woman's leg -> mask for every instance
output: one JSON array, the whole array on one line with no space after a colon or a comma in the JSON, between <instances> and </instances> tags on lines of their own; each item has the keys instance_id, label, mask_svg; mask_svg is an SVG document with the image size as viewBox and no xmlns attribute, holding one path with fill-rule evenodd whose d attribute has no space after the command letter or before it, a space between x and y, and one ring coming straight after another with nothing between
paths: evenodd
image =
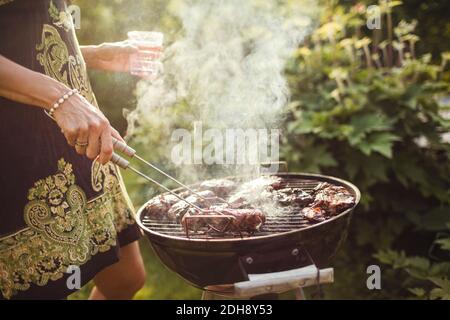
<instances>
[{"instance_id":1,"label":"woman's leg","mask_svg":"<svg viewBox=\"0 0 450 320\"><path fill-rule=\"evenodd\" d=\"M119 257L120 260L116 263L106 268L97 274L94 278L95 286L90 295L90 299L95 300L102 300L106 299L119 300L125 300L132 299L136 292L144 286L146 275L144 266L137 241L120 248Z\"/></svg>"}]
</instances>

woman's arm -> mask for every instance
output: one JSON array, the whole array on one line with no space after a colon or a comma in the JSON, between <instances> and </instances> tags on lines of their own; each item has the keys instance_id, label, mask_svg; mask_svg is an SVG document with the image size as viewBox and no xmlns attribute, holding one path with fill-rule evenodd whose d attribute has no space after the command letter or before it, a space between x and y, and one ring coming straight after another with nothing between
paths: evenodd
<instances>
[{"instance_id":1,"label":"woman's arm","mask_svg":"<svg viewBox=\"0 0 450 320\"><path fill-rule=\"evenodd\" d=\"M49 110L51 105L67 92L70 90L68 87L52 78L40 73L35 72L19 65L0 55L0 95L11 100Z\"/></svg>"},{"instance_id":2,"label":"woman's arm","mask_svg":"<svg viewBox=\"0 0 450 320\"><path fill-rule=\"evenodd\" d=\"M99 155L99 161L104 164L111 159L113 148L111 136L122 139L118 133L111 127L108 121L101 111L89 103L85 98L78 94L72 96L67 100L54 112L54 117L58 125L61 129L70 145L75 146L76 150L79 154L86 154L90 159L94 159ZM37 107L49 110L53 104L70 90L67 86L46 75L30 70L0 55L0 95L11 100ZM87 147L77 146L76 141L80 144L88 143Z\"/></svg>"},{"instance_id":3,"label":"woman's arm","mask_svg":"<svg viewBox=\"0 0 450 320\"><path fill-rule=\"evenodd\" d=\"M135 54L139 52L139 48L130 44L125 41L122 42L104 43L100 45L80 46L81 51L88 68L107 71L120 72L129 72L130 70L129 59L130 61L130 55Z\"/></svg>"}]
</instances>

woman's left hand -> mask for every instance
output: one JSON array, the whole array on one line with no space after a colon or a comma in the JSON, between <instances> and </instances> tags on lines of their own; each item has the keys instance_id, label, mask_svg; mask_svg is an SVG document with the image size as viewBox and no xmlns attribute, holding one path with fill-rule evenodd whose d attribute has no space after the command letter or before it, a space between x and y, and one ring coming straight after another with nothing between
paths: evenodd
<instances>
[{"instance_id":1,"label":"woman's left hand","mask_svg":"<svg viewBox=\"0 0 450 320\"><path fill-rule=\"evenodd\" d=\"M126 41L122 41L123 42L106 43L96 46L85 46L81 47L82 53L88 67L90 68L107 71L120 72L130 72L130 55L135 54L139 52L139 48L130 44Z\"/></svg>"}]
</instances>

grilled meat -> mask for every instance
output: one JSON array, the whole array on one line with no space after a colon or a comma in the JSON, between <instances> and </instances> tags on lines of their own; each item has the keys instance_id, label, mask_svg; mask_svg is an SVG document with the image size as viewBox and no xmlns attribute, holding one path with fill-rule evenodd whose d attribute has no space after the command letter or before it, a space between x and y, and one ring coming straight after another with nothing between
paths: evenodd
<instances>
[{"instance_id":1,"label":"grilled meat","mask_svg":"<svg viewBox=\"0 0 450 320\"><path fill-rule=\"evenodd\" d=\"M190 212L183 216L182 223L184 229L197 232L201 229L206 227L208 231L214 231L219 233L236 232L240 233L243 232L253 233L259 230L265 222L265 215L261 210L255 209L233 209L222 207L215 207L217 208L207 210L206 214L197 212Z\"/></svg>"},{"instance_id":2,"label":"grilled meat","mask_svg":"<svg viewBox=\"0 0 450 320\"><path fill-rule=\"evenodd\" d=\"M201 208L208 208L212 205L218 202L217 196L213 192L208 190L198 192L198 194L203 197L200 197L195 194L193 194L187 197L186 200L195 205ZM191 209L193 209L187 202L180 200L174 204L168 211L168 217L174 217L177 221L181 220L184 215Z\"/></svg>"},{"instance_id":3,"label":"grilled meat","mask_svg":"<svg viewBox=\"0 0 450 320\"><path fill-rule=\"evenodd\" d=\"M250 206L255 207L263 206L269 203L277 203L283 206L291 206L304 207L310 204L314 200L312 196L300 188L290 188L282 187L281 180L279 177L269 176L271 177L262 177L243 184L228 200L234 207L243 208Z\"/></svg>"},{"instance_id":4,"label":"grilled meat","mask_svg":"<svg viewBox=\"0 0 450 320\"><path fill-rule=\"evenodd\" d=\"M302 209L302 213L307 220L314 222L320 222L326 220L326 212L322 209L319 207L307 207Z\"/></svg>"},{"instance_id":5,"label":"grilled meat","mask_svg":"<svg viewBox=\"0 0 450 320\"><path fill-rule=\"evenodd\" d=\"M273 192L281 187L281 180L279 177L271 176L265 176L250 181L243 184L238 188L234 194L232 194L228 201L234 207L242 208L250 206L254 207L268 201L271 201Z\"/></svg>"},{"instance_id":6,"label":"grilled meat","mask_svg":"<svg viewBox=\"0 0 450 320\"><path fill-rule=\"evenodd\" d=\"M208 180L201 183L200 185L200 189L203 190L210 190L214 192L217 196L221 198L225 198L229 196L229 195L236 187L236 186L235 182L227 179L211 179L213 180Z\"/></svg>"},{"instance_id":7,"label":"grilled meat","mask_svg":"<svg viewBox=\"0 0 450 320\"><path fill-rule=\"evenodd\" d=\"M146 216L152 219L162 219L175 220L175 217L168 214L169 211L172 206L180 200L177 197L171 194L166 195L161 195L154 198L148 203L145 209L146 211L145 216Z\"/></svg>"},{"instance_id":8,"label":"grilled meat","mask_svg":"<svg viewBox=\"0 0 450 320\"><path fill-rule=\"evenodd\" d=\"M292 208L294 212L301 208L301 214L312 223L320 222L340 213L351 207L355 204L355 199L344 187L323 183L319 184L311 193L307 193L301 188L295 188L283 187L281 178L273 176L266 176L244 183L238 189L233 181L225 179L219 179L204 181L200 186L199 196L195 194L190 194L186 191L182 193L186 200L204 210L200 211L172 195L165 195L154 198L146 207L146 215L151 218L181 222L186 231L195 231L222 233L237 233L246 232L251 234L259 230L266 220L266 216L263 212L274 212L282 206ZM228 199L225 203L223 198Z\"/></svg>"},{"instance_id":9,"label":"grilled meat","mask_svg":"<svg viewBox=\"0 0 450 320\"><path fill-rule=\"evenodd\" d=\"M319 207L323 209L330 215L335 215L351 207L355 204L355 200L348 190L341 186L332 185L328 183L322 183L314 190L314 201L313 206Z\"/></svg>"},{"instance_id":10,"label":"grilled meat","mask_svg":"<svg viewBox=\"0 0 450 320\"><path fill-rule=\"evenodd\" d=\"M226 231L231 231L240 232L245 231L251 233L258 231L266 221L266 216L261 210L257 209L226 209L221 212L226 215L233 216L236 220L231 220L231 223L226 227Z\"/></svg>"},{"instance_id":11,"label":"grilled meat","mask_svg":"<svg viewBox=\"0 0 450 320\"><path fill-rule=\"evenodd\" d=\"M313 191L314 200L308 207L303 209L302 212L307 219L313 221L322 221L330 217L338 214L353 206L355 203L354 197L344 187L328 184L330 183L320 183Z\"/></svg>"},{"instance_id":12,"label":"grilled meat","mask_svg":"<svg viewBox=\"0 0 450 320\"><path fill-rule=\"evenodd\" d=\"M312 203L314 199L311 195L300 188L283 188L272 192L272 199L285 206L293 205L297 206L304 207Z\"/></svg>"}]
</instances>

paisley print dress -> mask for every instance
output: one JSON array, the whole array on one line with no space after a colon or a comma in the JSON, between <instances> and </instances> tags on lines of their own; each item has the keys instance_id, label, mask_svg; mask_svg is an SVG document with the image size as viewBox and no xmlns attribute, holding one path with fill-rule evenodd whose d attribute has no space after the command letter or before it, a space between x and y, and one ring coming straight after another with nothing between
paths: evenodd
<instances>
[{"instance_id":1,"label":"paisley print dress","mask_svg":"<svg viewBox=\"0 0 450 320\"><path fill-rule=\"evenodd\" d=\"M0 279L0 299L62 299L74 291L68 283L75 267L79 272L81 284L86 283L104 268L118 261L118 248L136 240L141 236L134 219L134 213L118 169L113 164L101 165L77 154L67 143L58 126L41 109L0 98L0 148L3 152L0 158ZM72 19L64 0L0 0L0 54L24 67L47 75L77 90L95 106L96 102L87 76L85 64L76 37Z\"/></svg>"}]
</instances>

